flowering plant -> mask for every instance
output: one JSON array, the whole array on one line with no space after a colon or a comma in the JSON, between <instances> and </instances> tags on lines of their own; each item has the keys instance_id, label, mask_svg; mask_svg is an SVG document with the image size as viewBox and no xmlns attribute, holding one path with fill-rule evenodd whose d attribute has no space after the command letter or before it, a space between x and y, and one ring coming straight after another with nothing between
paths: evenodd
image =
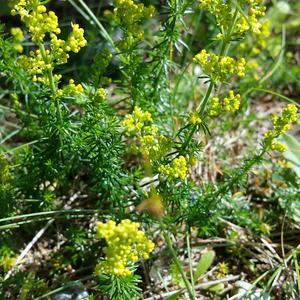
<instances>
[{"instance_id":1,"label":"flowering plant","mask_svg":"<svg viewBox=\"0 0 300 300\"><path fill-rule=\"evenodd\" d=\"M292 11L300 8L282 1L242 0L168 0L162 5L160 1L119 0L107 1L79 0L58 1L38 0L12 0L7 3L10 13L0 27L0 224L0 289L9 299L44 298L59 292L62 282L82 281L91 299L104 296L111 300L153 299L157 297L195 299L206 297L232 297L230 290L238 289L241 277L250 282L259 282L267 293L275 297L297 299L300 292L297 280L299 247L284 244L284 236L298 227L300 207L299 203L300 177L297 132L298 101L296 95L299 90L298 70L299 62L293 29L300 21ZM243 295L260 292L253 283Z\"/></svg>"}]
</instances>

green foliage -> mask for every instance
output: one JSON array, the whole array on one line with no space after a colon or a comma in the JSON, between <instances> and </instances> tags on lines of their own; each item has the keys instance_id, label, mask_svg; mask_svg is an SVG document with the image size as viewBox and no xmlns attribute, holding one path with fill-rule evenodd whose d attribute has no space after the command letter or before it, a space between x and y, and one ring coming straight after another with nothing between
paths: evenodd
<instances>
[{"instance_id":1,"label":"green foliage","mask_svg":"<svg viewBox=\"0 0 300 300\"><path fill-rule=\"evenodd\" d=\"M64 283L77 279L88 282L87 286L95 299L104 293L108 299L139 299L151 283L152 266L162 257L172 259L171 272L180 289L168 299L177 299L185 290L191 300L200 297L195 289L198 279L204 275L213 280L218 276L206 270L225 257L233 265L232 272L252 281L264 272L258 257L246 248L267 238L271 239L286 226L288 230L299 227L300 217L299 143L295 133L285 134L297 117L299 82L299 63L296 34L299 23L300 4L284 1L167 0L163 5L158 1L96 1L70 0L57 3L39 0L7 1L14 16L9 16L7 7L0 7L0 15L6 14L0 30L0 289L12 299L40 299ZM118 276L95 272L95 266L111 254L105 240L95 241L94 230L97 220L109 227L108 219L120 224L125 218L140 223L142 233L159 245L147 263L140 257L128 258L128 265L144 265L135 271L142 275ZM267 272L262 284L276 296L288 297L297 293L295 288L272 291L273 287L287 281L296 286L295 280L289 274L277 281L277 273L291 265L299 278L297 251L285 255L284 243L281 239L282 256L269 263L276 273ZM204 253L198 262L193 262L193 251L199 238L213 238L217 236L226 240L225 245ZM125 256L116 234L111 236L108 229L108 240L115 246L111 265ZM27 244L31 245L19 271L9 272L17 256ZM125 245L132 249L137 245L126 231L121 235ZM214 284L210 290L226 292L226 283ZM239 240L239 234L243 229L250 241ZM284 109L276 99L290 103ZM31 267L29 257L37 263ZM188 269L181 259L188 260Z\"/></svg>"},{"instance_id":2,"label":"green foliage","mask_svg":"<svg viewBox=\"0 0 300 300\"><path fill-rule=\"evenodd\" d=\"M107 295L109 296L109 299L116 300L130 300L137 296L139 296L142 290L138 286L139 281L141 283L140 276L136 275L122 276L121 277L113 275L103 275L105 274L98 276L98 282L99 280L98 288Z\"/></svg>"},{"instance_id":3,"label":"green foliage","mask_svg":"<svg viewBox=\"0 0 300 300\"><path fill-rule=\"evenodd\" d=\"M205 273L212 264L215 257L215 252L213 251L208 251L202 255L197 265L194 275L195 280L196 280Z\"/></svg>"}]
</instances>

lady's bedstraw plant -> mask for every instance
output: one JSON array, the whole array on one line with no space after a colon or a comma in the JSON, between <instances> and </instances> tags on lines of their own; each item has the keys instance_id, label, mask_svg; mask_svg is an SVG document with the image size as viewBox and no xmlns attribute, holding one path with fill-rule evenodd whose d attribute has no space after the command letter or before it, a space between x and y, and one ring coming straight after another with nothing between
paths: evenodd
<instances>
[{"instance_id":1,"label":"lady's bedstraw plant","mask_svg":"<svg viewBox=\"0 0 300 300\"><path fill-rule=\"evenodd\" d=\"M74 95L82 93L83 89L79 83L77 86L71 78L69 84L62 89L58 87L62 75L53 73L55 66L64 64L68 62L70 52L78 53L81 48L85 46L87 42L84 37L84 30L77 24L71 24L72 30L67 40L63 40L58 37L61 32L56 14L52 11L48 12L46 8L40 0L20 0L14 6L11 11L12 15L20 15L21 19L31 36L32 42L39 47L38 49L30 51L29 55L21 55L18 59L19 64L27 70L32 77L34 81L40 82L46 85L51 89L52 97L56 99L64 95ZM48 38L50 38L49 47L45 48L45 44ZM21 37L19 32L19 39Z\"/></svg>"},{"instance_id":2,"label":"lady's bedstraw plant","mask_svg":"<svg viewBox=\"0 0 300 300\"><path fill-rule=\"evenodd\" d=\"M244 57L236 58L227 55L231 42L240 40L247 32L252 32L259 35L261 32L262 25L258 18L264 15L265 7L261 5L261 1L243 0L232 1L214 0L199 0L199 5L200 9L207 11L215 17L219 32L215 38L221 42L219 54L215 54L204 49L194 57L193 61L200 66L203 72L209 79L209 85L205 95L196 109L190 113L190 121L188 127L184 126L180 129L179 134L188 130L189 133L183 137L183 142L180 152L184 153L189 145L196 130L202 128L207 133L206 122L208 117L214 117L223 112L234 112L240 107L240 95L231 89L227 95L222 96L222 101L219 95L215 95L211 97L215 89L219 85L218 93L221 91L220 87L223 82L228 82L232 76L245 77L247 63ZM201 122L195 123L198 117Z\"/></svg>"},{"instance_id":3,"label":"lady's bedstraw plant","mask_svg":"<svg viewBox=\"0 0 300 300\"><path fill-rule=\"evenodd\" d=\"M248 32L258 35L266 33L259 18L264 15L265 7L261 5L261 1L243 1L199 0L200 9L206 10L215 16L219 32L215 38L221 42L219 55L204 49L194 57L193 61L200 66L203 72L209 79L209 86L204 97L195 111L190 112L187 119L188 123L181 128L174 139L158 134L159 130L153 123L152 116L147 112L142 111L139 107L135 107L133 113L126 116L123 123L126 133L135 136L145 161L149 161L153 172L159 174L159 179L162 183L165 177L170 180L185 180L187 173L190 153L185 152L192 140L193 134L200 128L206 129L206 122L209 117L215 117L221 114L238 110L240 106L240 94L231 89L221 95L216 94L212 96L214 89L234 76L240 78L245 76L247 63L245 57L237 58L227 55L231 42L240 40ZM287 125L296 120L296 109L288 105L280 118L273 117L273 126L279 128L266 135L263 149L258 156L260 160L264 153L270 149L283 150L275 140ZM193 288L193 279L190 284L184 273L176 256L168 232L164 231L164 235L175 262L187 289L190 299L196 298ZM251 162L242 169L224 188L216 191L215 198L222 197L222 191L226 191L239 179L245 175L258 160L252 158ZM189 133L177 144L178 138L181 139L181 134L189 128ZM159 183L154 193L160 194L161 183ZM278 124L283 125L280 129Z\"/></svg>"}]
</instances>

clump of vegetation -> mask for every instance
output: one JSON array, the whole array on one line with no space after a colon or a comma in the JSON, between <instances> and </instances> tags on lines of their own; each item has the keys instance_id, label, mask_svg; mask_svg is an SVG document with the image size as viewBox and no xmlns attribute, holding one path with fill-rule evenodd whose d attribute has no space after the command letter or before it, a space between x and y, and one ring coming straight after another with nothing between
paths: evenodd
<instances>
[{"instance_id":1,"label":"clump of vegetation","mask_svg":"<svg viewBox=\"0 0 300 300\"><path fill-rule=\"evenodd\" d=\"M285 1L235 0L169 0L163 5L158 1L116 0L112 1L70 0L63 2L35 0L11 0L1 8L0 39L0 219L0 289L4 299L48 299L79 284L87 299L129 300L134 299L251 299L251 295L273 299L298 299L300 295L299 250L300 188L298 111L299 103L296 96L300 89L298 74L299 52L295 39L300 9L298 4Z\"/></svg>"}]
</instances>

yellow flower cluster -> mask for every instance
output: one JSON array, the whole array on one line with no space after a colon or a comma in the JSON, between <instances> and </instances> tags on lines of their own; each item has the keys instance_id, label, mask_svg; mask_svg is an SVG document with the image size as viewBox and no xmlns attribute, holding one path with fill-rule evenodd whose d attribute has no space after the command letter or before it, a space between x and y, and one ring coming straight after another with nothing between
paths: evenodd
<instances>
[{"instance_id":1,"label":"yellow flower cluster","mask_svg":"<svg viewBox=\"0 0 300 300\"><path fill-rule=\"evenodd\" d=\"M81 84L76 85L73 79L70 79L69 82L69 84L64 86L63 89L59 89L57 92L57 96L61 96L65 94L66 95L78 95L82 93L83 93L83 88Z\"/></svg>"},{"instance_id":2,"label":"yellow flower cluster","mask_svg":"<svg viewBox=\"0 0 300 300\"><path fill-rule=\"evenodd\" d=\"M123 125L126 131L126 132L135 134L138 140L141 144L141 150L143 154L147 156L151 161L167 152L169 148L167 144L168 139L163 136L157 137L158 129L153 123L152 115L148 112L143 112L140 107L135 107L133 113L126 115L123 121Z\"/></svg>"},{"instance_id":3,"label":"yellow flower cluster","mask_svg":"<svg viewBox=\"0 0 300 300\"><path fill-rule=\"evenodd\" d=\"M123 121L123 125L126 129L128 131L140 131L147 121L148 122L151 124L153 122L151 114L148 112L143 112L140 108L136 106L134 109L133 113L131 116L130 114L126 115Z\"/></svg>"},{"instance_id":4,"label":"yellow flower cluster","mask_svg":"<svg viewBox=\"0 0 300 300\"><path fill-rule=\"evenodd\" d=\"M179 157L174 159L170 164L162 165L159 166L158 171L166 176L171 179L185 179L187 174L187 162L185 158L186 157L180 156Z\"/></svg>"},{"instance_id":5,"label":"yellow flower cluster","mask_svg":"<svg viewBox=\"0 0 300 300\"><path fill-rule=\"evenodd\" d=\"M224 262L220 262L218 265L217 271L215 272L216 278L220 279L224 277L229 273L229 269L228 264Z\"/></svg>"},{"instance_id":6,"label":"yellow flower cluster","mask_svg":"<svg viewBox=\"0 0 300 300\"><path fill-rule=\"evenodd\" d=\"M285 152L286 150L286 146L280 142L276 141L273 141L275 142L272 142L271 147L272 150L275 150L279 152Z\"/></svg>"},{"instance_id":7,"label":"yellow flower cluster","mask_svg":"<svg viewBox=\"0 0 300 300\"><path fill-rule=\"evenodd\" d=\"M266 48L267 44L267 39L270 35L270 21L268 20L264 20L261 24L260 31L258 32L254 32L253 37L254 42L253 49L251 49L253 54L258 54L260 53L260 49L262 49Z\"/></svg>"},{"instance_id":8,"label":"yellow flower cluster","mask_svg":"<svg viewBox=\"0 0 300 300\"><path fill-rule=\"evenodd\" d=\"M152 16L154 12L154 6L145 7L143 3L136 3L132 0L114 0L115 9L114 10L114 16L115 18L122 28L125 34L125 38L120 45L121 49L127 47L137 41L143 39L144 32L140 24L142 20L148 18Z\"/></svg>"},{"instance_id":9,"label":"yellow flower cluster","mask_svg":"<svg viewBox=\"0 0 300 300\"><path fill-rule=\"evenodd\" d=\"M98 90L97 88L94 98L95 102L102 102L106 99L107 95L106 91L104 90L106 89L100 88Z\"/></svg>"},{"instance_id":10,"label":"yellow flower cluster","mask_svg":"<svg viewBox=\"0 0 300 300\"><path fill-rule=\"evenodd\" d=\"M26 26L31 34L32 38L32 41L37 43L42 42L46 34L47 33L51 33L60 34L60 29L58 26L58 19L53 11L47 12L46 6L38 4L41 1L31 0L19 0L14 6L11 12L13 16L14 15L20 15L22 21Z\"/></svg>"},{"instance_id":11,"label":"yellow flower cluster","mask_svg":"<svg viewBox=\"0 0 300 300\"><path fill-rule=\"evenodd\" d=\"M21 66L28 70L29 74L31 74L34 80L49 85L50 83L48 74L53 70L55 65L63 64L67 62L69 56L68 52L73 52L77 53L81 48L85 46L87 42L84 37L84 30L77 24L71 24L72 30L67 40L59 39L57 35L61 32L58 22L58 18L52 10L48 12L45 6L41 4L45 1L35 0L18 0L11 11L12 15L20 15L21 19L31 34L31 38L34 43L38 45L39 49L34 51L30 51L29 56L24 55L20 56L18 61ZM49 35L50 39L49 48L45 50L43 45L46 35ZM78 93L81 85L64 89L66 91L70 90ZM55 83L57 84L62 75L56 75L54 79Z\"/></svg>"},{"instance_id":12,"label":"yellow flower cluster","mask_svg":"<svg viewBox=\"0 0 300 300\"><path fill-rule=\"evenodd\" d=\"M245 70L246 62L244 58L240 58L238 61L233 58L228 56L219 56L213 53L207 53L204 48L201 52L194 57L194 61L201 66L203 72L209 76L213 82L223 81L227 78L229 74L235 74L241 77L245 76Z\"/></svg>"},{"instance_id":13,"label":"yellow flower cluster","mask_svg":"<svg viewBox=\"0 0 300 300\"><path fill-rule=\"evenodd\" d=\"M258 55L261 51L261 49L265 49L267 45L267 39L270 35L270 21L268 20L264 20L261 24L260 31L258 32L254 32L252 35L251 39L248 40L239 44L239 48L242 50L251 50L251 54Z\"/></svg>"},{"instance_id":14,"label":"yellow flower cluster","mask_svg":"<svg viewBox=\"0 0 300 300\"><path fill-rule=\"evenodd\" d=\"M272 118L273 129L265 133L264 139L264 143L266 148L271 148L272 150L276 150L280 152L284 152L286 149L285 145L275 140L277 138L282 134L286 132L290 128L291 124L297 120L297 107L293 104L288 104L282 111L282 112L281 116L273 115Z\"/></svg>"},{"instance_id":15,"label":"yellow flower cluster","mask_svg":"<svg viewBox=\"0 0 300 300\"><path fill-rule=\"evenodd\" d=\"M75 53L77 53L79 52L81 48L83 48L86 44L87 43L84 37L84 29L80 28L78 24L73 24L72 22L71 27L72 25L72 31L69 36L64 49L65 49L66 52L70 52L71 51Z\"/></svg>"},{"instance_id":16,"label":"yellow flower cluster","mask_svg":"<svg viewBox=\"0 0 300 300\"><path fill-rule=\"evenodd\" d=\"M53 67L51 63L47 63L44 59L39 49L38 49L34 51L32 50L30 51L28 56L26 55L22 55L18 57L18 64L22 66L25 70L26 69L29 74L32 75L33 81L36 81L41 82L45 84L49 84L49 80L44 74L45 71L48 71L53 69ZM50 51L46 49L45 54L48 57L50 57Z\"/></svg>"},{"instance_id":17,"label":"yellow flower cluster","mask_svg":"<svg viewBox=\"0 0 300 300\"><path fill-rule=\"evenodd\" d=\"M213 97L210 101L208 110L208 114L213 117L218 115L222 113L230 112L234 112L239 109L240 105L240 94L234 94L234 91L230 90L228 93L227 97L226 97L222 100L221 100L217 97Z\"/></svg>"},{"instance_id":18,"label":"yellow flower cluster","mask_svg":"<svg viewBox=\"0 0 300 300\"><path fill-rule=\"evenodd\" d=\"M23 47L21 43L24 38L24 35L22 29L18 27L14 27L12 28L11 28L10 32L13 37L13 43L14 47L18 52L22 53L23 51Z\"/></svg>"},{"instance_id":19,"label":"yellow flower cluster","mask_svg":"<svg viewBox=\"0 0 300 300\"><path fill-rule=\"evenodd\" d=\"M199 5L200 9L208 11L210 13L215 16L217 23L217 25L221 27L222 28L227 29L230 24L231 24L233 15L232 14L231 8L230 4L227 3L222 0L199 0Z\"/></svg>"},{"instance_id":20,"label":"yellow flower cluster","mask_svg":"<svg viewBox=\"0 0 300 300\"><path fill-rule=\"evenodd\" d=\"M107 244L103 251L105 255L105 259L99 262L99 263L96 267L96 274L102 274L100 273L122 276L127 276L132 273L128 267L137 261L141 258L148 259L150 254L154 248L154 243L146 237L143 231L139 230L140 224L127 219L122 221L118 225L113 221L108 221L107 223L97 222L96 227L96 239L105 239Z\"/></svg>"},{"instance_id":21,"label":"yellow flower cluster","mask_svg":"<svg viewBox=\"0 0 300 300\"><path fill-rule=\"evenodd\" d=\"M6 255L0 258L0 269L2 268L4 272L6 272L13 266L17 259L17 257L14 257Z\"/></svg>"},{"instance_id":22,"label":"yellow flower cluster","mask_svg":"<svg viewBox=\"0 0 300 300\"><path fill-rule=\"evenodd\" d=\"M95 82L101 86L107 84L111 82L111 79L101 75L103 75L110 62L111 58L112 60L112 55L108 48L103 48L94 58L94 63L92 67L93 73L94 73L93 78Z\"/></svg>"},{"instance_id":23,"label":"yellow flower cluster","mask_svg":"<svg viewBox=\"0 0 300 300\"><path fill-rule=\"evenodd\" d=\"M147 156L151 164L155 165L155 161L159 160L165 156L172 148L172 144L169 138L163 135L158 135L158 128L153 124L152 115L148 112L143 112L139 107L135 107L133 114L126 115L123 121L123 125L127 133L132 133L136 135L138 140L141 145L141 151L143 155ZM187 162L184 156L180 156L174 159L171 163L165 165L159 164L157 171L165 175L170 179L185 179L187 172ZM201 119L195 115L192 121L198 122L199 125L201 123Z\"/></svg>"},{"instance_id":24,"label":"yellow flower cluster","mask_svg":"<svg viewBox=\"0 0 300 300\"><path fill-rule=\"evenodd\" d=\"M198 113L196 112L190 112L189 115L188 120L189 124L196 125L198 125L202 123L202 121Z\"/></svg>"},{"instance_id":25,"label":"yellow flower cluster","mask_svg":"<svg viewBox=\"0 0 300 300\"><path fill-rule=\"evenodd\" d=\"M250 30L255 33L259 33L262 26L258 19L260 17L264 16L266 7L261 5L263 1L259 0L237 0L239 7L243 10L242 14L240 10L236 17L235 30L231 33L244 33ZM219 27L221 32L218 36L220 39L225 37L224 33L230 31L230 27L236 11L236 6L231 1L217 0L199 0L200 9L205 10L215 16L217 24Z\"/></svg>"}]
</instances>

